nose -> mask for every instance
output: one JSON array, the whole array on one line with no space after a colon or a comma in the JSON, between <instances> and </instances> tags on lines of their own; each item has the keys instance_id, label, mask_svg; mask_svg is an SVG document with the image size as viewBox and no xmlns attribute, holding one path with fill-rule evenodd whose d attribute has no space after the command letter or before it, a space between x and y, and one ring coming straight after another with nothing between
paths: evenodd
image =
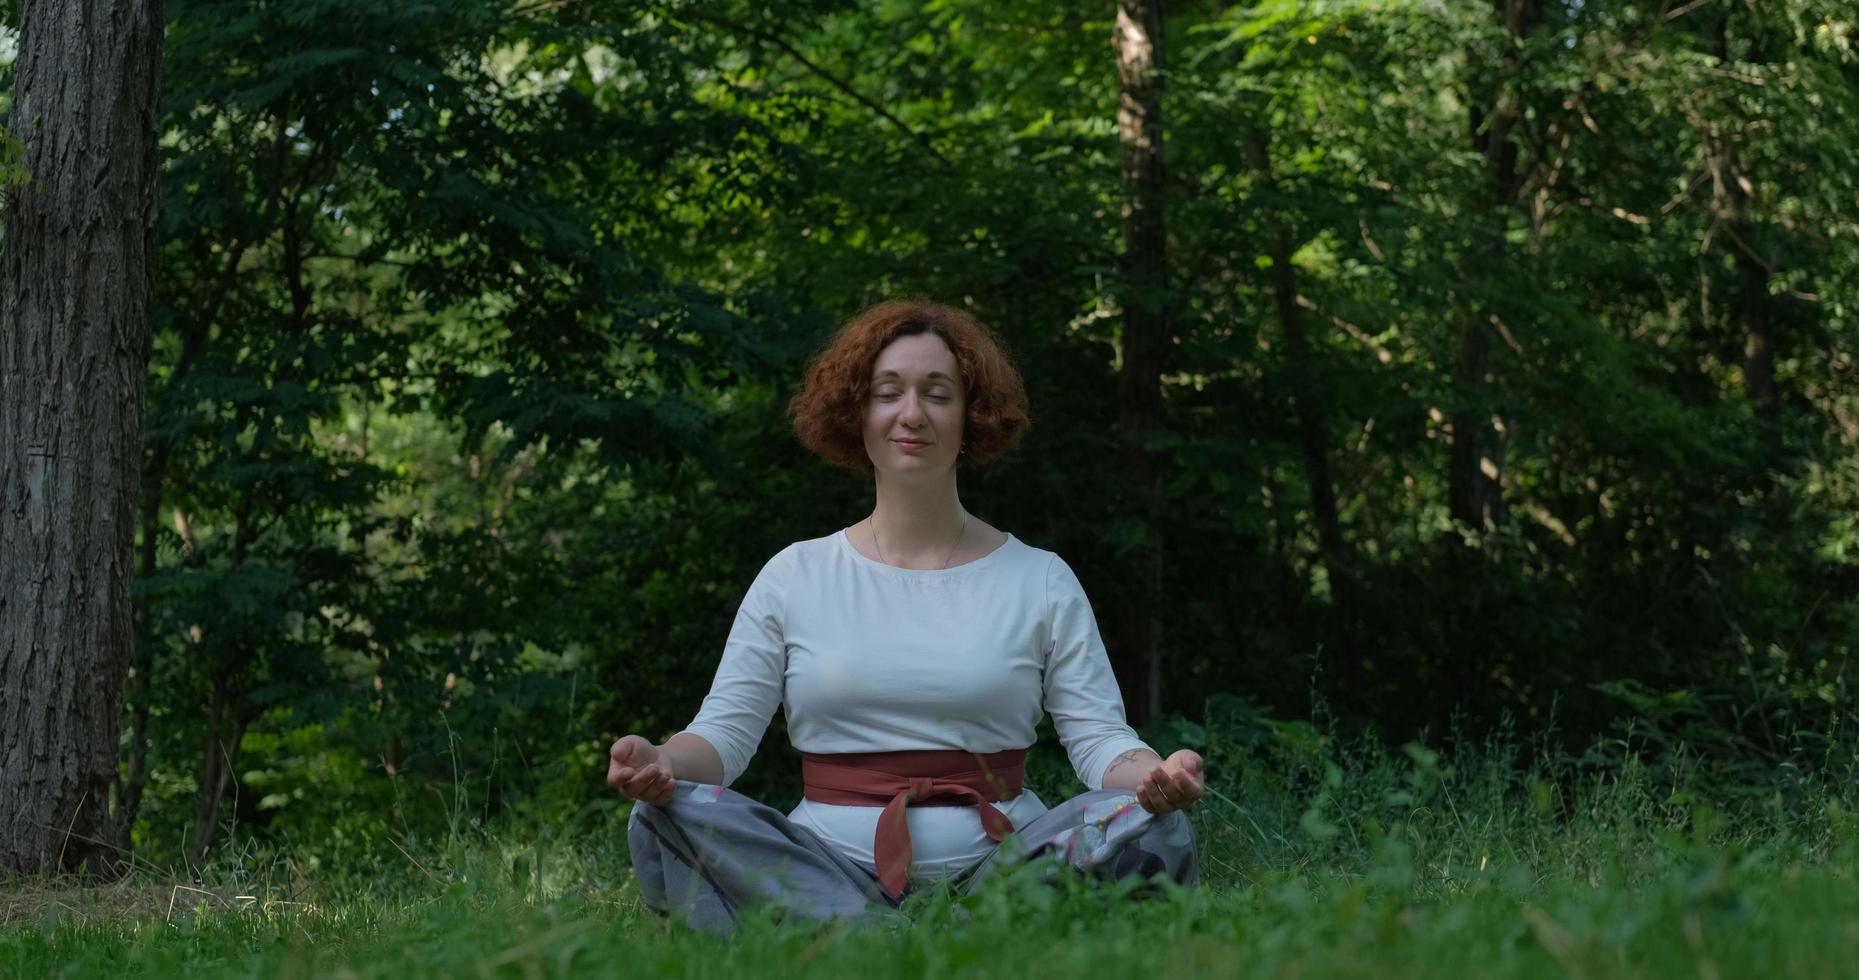
<instances>
[{"instance_id":1,"label":"nose","mask_svg":"<svg viewBox=\"0 0 1859 980\"><path fill-rule=\"evenodd\" d=\"M924 424L926 417L922 404L915 392L909 392L903 398L900 405L900 420L905 426L914 428Z\"/></svg>"}]
</instances>

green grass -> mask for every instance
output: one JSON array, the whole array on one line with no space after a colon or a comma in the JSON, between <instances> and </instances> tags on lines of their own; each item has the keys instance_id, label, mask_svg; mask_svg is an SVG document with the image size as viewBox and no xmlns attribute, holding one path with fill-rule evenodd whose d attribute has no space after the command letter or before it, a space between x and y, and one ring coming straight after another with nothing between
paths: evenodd
<instances>
[{"instance_id":1,"label":"green grass","mask_svg":"<svg viewBox=\"0 0 1859 980\"><path fill-rule=\"evenodd\" d=\"M1341 747L1293 730L1265 740L1206 745L1218 783L1194 815L1205 862L1205 886L1144 900L1099 883L1042 886L1033 873L1006 876L966 899L932 894L912 901L902 922L824 925L756 919L727 941L664 923L643 907L626 868L620 808L607 807L568 842L522 831L514 819L492 833L402 851L306 877L295 855L252 849L223 858L197 887L148 873L129 883L90 889L39 882L0 887L0 977L471 976L1009 976L1824 977L1859 973L1859 842L1850 754L1764 770L1709 769L1675 752L1655 766L1629 750L1525 765L1499 741L1445 758L1420 748Z\"/></svg>"},{"instance_id":2,"label":"green grass","mask_svg":"<svg viewBox=\"0 0 1859 980\"><path fill-rule=\"evenodd\" d=\"M15 924L0 937L0 974L8 976L632 976L759 976L774 973L820 976L1205 976L1209 975L1721 977L1850 975L1859 941L1859 896L1848 863L1835 867L1724 858L1679 868L1646 881L1537 882L1515 869L1474 874L1451 898L1422 898L1367 881L1314 887L1296 874L1234 890L1201 889L1151 901L1130 901L1103 887L1051 890L1026 882L1006 882L965 904L930 900L914 910L916 920L896 928L802 927L755 922L729 942L661 925L632 900L575 894L534 901L508 888L459 886L416 899L383 904L360 900L311 909L201 908L143 921L74 923L49 912L39 923Z\"/></svg>"}]
</instances>

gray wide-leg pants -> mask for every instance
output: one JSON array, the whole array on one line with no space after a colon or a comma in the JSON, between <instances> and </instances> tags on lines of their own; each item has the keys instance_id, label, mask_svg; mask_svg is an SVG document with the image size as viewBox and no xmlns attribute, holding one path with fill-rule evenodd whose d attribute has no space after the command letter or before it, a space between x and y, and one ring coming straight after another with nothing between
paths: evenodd
<instances>
[{"instance_id":1,"label":"gray wide-leg pants","mask_svg":"<svg viewBox=\"0 0 1859 980\"><path fill-rule=\"evenodd\" d=\"M820 919L857 916L894 909L898 904L881 890L874 871L839 854L807 828L794 824L781 812L725 787L679 780L672 800L663 806L635 803L627 828L634 870L647 905L661 914L674 915L694 927L720 933L732 932L739 911L764 903L778 905L785 913ZM1008 865L1048 856L1083 872L1105 878L1162 876L1187 886L1198 880L1198 860L1192 829L1184 813L1150 815L1127 790L1096 790L1071 798L1029 822L974 867L954 877L951 884L964 893Z\"/></svg>"}]
</instances>

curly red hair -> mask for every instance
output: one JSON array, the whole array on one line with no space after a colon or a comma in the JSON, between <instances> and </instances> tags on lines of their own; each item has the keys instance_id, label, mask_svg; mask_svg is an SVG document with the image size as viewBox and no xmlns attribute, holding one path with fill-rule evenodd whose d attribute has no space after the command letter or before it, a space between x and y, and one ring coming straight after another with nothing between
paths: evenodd
<instances>
[{"instance_id":1,"label":"curly red hair","mask_svg":"<svg viewBox=\"0 0 1859 980\"><path fill-rule=\"evenodd\" d=\"M873 469L863 441L862 422L874 365L881 351L899 337L929 333L941 338L955 356L964 389L963 461L986 463L1015 448L1030 424L1027 399L1021 376L990 330L961 310L928 301L894 300L872 306L849 320L807 368L804 386L788 405L795 433L804 446L831 464L869 475Z\"/></svg>"}]
</instances>

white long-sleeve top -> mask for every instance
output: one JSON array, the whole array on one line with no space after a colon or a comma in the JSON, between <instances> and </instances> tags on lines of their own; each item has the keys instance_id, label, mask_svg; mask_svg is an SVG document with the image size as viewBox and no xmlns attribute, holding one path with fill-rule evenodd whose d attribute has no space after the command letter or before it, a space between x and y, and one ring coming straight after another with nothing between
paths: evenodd
<instances>
[{"instance_id":1,"label":"white long-sleeve top","mask_svg":"<svg viewBox=\"0 0 1859 980\"><path fill-rule=\"evenodd\" d=\"M905 570L867 558L842 532L789 545L768 562L751 585L737 613L709 694L687 731L705 738L722 757L725 786L744 772L778 704L784 707L791 741L799 751L824 754L933 749L986 753L1032 746L1036 724L1048 712L1081 782L1096 790L1109 763L1124 751L1147 748L1125 721L1124 705L1088 600L1071 568L1054 553L1026 545L1014 536L982 558L944 570ZM921 882L965 869L993 849L973 807L910 807L906 816L913 844L912 880ZM853 860L872 866L874 832L881 807L824 804L803 799L789 816ZM1019 827L1046 810L1045 804L1030 789L997 806Z\"/></svg>"}]
</instances>

